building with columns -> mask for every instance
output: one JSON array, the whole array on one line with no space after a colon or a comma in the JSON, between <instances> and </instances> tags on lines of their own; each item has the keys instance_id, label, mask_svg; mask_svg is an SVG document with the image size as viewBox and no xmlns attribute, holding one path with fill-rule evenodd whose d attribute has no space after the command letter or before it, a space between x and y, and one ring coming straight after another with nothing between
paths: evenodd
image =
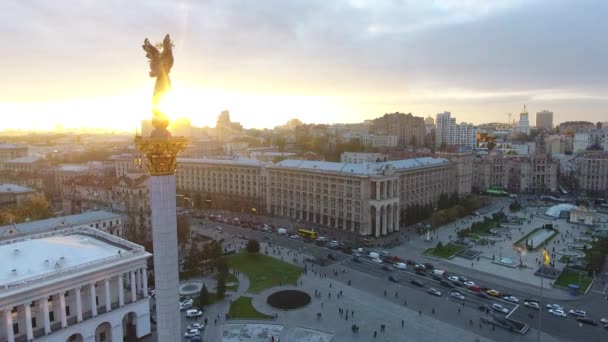
<instances>
[{"instance_id":1,"label":"building with columns","mask_svg":"<svg viewBox=\"0 0 608 342\"><path fill-rule=\"evenodd\" d=\"M81 226L45 232L0 241L0 257L3 261L0 265L0 341L123 341L124 337L139 338L150 334L150 311L147 287L147 258L151 256L143 247L88 226Z\"/></svg>"}]
</instances>

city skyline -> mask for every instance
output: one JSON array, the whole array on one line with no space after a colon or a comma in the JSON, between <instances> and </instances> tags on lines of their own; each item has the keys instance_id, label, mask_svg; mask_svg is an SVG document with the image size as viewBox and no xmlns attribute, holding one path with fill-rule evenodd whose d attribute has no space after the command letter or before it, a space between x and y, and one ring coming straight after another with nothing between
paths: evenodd
<instances>
[{"instance_id":1,"label":"city skyline","mask_svg":"<svg viewBox=\"0 0 608 342\"><path fill-rule=\"evenodd\" d=\"M140 77L148 65L141 61L139 45L147 35L154 41L168 31L174 36L178 67L172 72L175 100L171 117L189 117L196 126L212 126L221 110L229 110L233 119L250 128L271 128L295 117L307 123L359 122L397 111L424 117L450 110L460 123L507 122L507 112L516 117L526 103L533 123L535 113L546 109L554 112L554 123L571 120L603 121L604 109L608 103L605 61L608 51L596 38L607 29L604 20L592 20L608 6L601 2L532 1L462 2L444 0L432 2L415 1L374 4L365 1L317 2L267 2L253 6L243 2L180 2L79 4L9 3L1 24L4 44L11 47L4 55L8 67L0 92L0 112L12 118L1 123L0 129L52 130L58 124L69 129L86 126L131 131L150 115L148 101L152 80Z\"/></svg>"}]
</instances>

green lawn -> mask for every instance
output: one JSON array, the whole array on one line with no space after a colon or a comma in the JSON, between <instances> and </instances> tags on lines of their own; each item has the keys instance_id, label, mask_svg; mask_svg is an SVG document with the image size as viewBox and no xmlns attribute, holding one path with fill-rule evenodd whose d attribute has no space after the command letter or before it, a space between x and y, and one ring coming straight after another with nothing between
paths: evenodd
<instances>
[{"instance_id":1,"label":"green lawn","mask_svg":"<svg viewBox=\"0 0 608 342\"><path fill-rule=\"evenodd\" d=\"M303 269L272 257L257 253L249 253L245 251L240 253L228 256L227 261L231 267L242 272L248 277L250 284L248 292L257 293L269 288L283 284L295 285L299 277L303 271Z\"/></svg>"},{"instance_id":2,"label":"green lawn","mask_svg":"<svg viewBox=\"0 0 608 342\"><path fill-rule=\"evenodd\" d=\"M444 258L448 258L462 250L463 247L450 243L448 243L439 249L435 248L431 248L424 252L438 257Z\"/></svg>"},{"instance_id":3,"label":"green lawn","mask_svg":"<svg viewBox=\"0 0 608 342\"><path fill-rule=\"evenodd\" d=\"M565 268L564 269L557 279L555 280L554 284L558 286L566 287L570 284L575 284L580 286L580 292L585 292L592 282L592 278L587 277L585 274L578 274L580 273L575 271Z\"/></svg>"},{"instance_id":4,"label":"green lawn","mask_svg":"<svg viewBox=\"0 0 608 342\"><path fill-rule=\"evenodd\" d=\"M229 311L229 317L232 319L271 319L274 317L263 314L259 312L253 307L251 301L253 300L249 297L240 297L235 301L231 303Z\"/></svg>"}]
</instances>

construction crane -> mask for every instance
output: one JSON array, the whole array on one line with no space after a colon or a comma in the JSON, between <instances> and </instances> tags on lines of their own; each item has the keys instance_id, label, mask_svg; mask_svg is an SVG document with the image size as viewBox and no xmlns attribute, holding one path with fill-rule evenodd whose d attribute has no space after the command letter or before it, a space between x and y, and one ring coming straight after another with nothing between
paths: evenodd
<instances>
[{"instance_id":1,"label":"construction crane","mask_svg":"<svg viewBox=\"0 0 608 342\"><path fill-rule=\"evenodd\" d=\"M511 126L512 125L511 120L512 113L506 113L504 114L508 115L509 119L508 120L508 126Z\"/></svg>"}]
</instances>

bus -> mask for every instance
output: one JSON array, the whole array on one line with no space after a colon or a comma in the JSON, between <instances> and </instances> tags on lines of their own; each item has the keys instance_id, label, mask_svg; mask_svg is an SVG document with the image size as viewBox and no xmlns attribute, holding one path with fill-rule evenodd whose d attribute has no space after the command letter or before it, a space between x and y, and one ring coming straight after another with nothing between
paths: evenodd
<instances>
[{"instance_id":1,"label":"bus","mask_svg":"<svg viewBox=\"0 0 608 342\"><path fill-rule=\"evenodd\" d=\"M369 236L363 239L364 243L365 246L368 247L372 247L374 242L374 238Z\"/></svg>"},{"instance_id":2,"label":"bus","mask_svg":"<svg viewBox=\"0 0 608 342\"><path fill-rule=\"evenodd\" d=\"M301 237L311 239L315 239L318 237L318 233L314 231L305 229L300 229L299 228L298 233Z\"/></svg>"},{"instance_id":3,"label":"bus","mask_svg":"<svg viewBox=\"0 0 608 342\"><path fill-rule=\"evenodd\" d=\"M509 194L508 192L504 190L505 189L499 186L493 186L495 187L491 187L486 190L486 194L490 195L491 196L508 196Z\"/></svg>"}]
</instances>

